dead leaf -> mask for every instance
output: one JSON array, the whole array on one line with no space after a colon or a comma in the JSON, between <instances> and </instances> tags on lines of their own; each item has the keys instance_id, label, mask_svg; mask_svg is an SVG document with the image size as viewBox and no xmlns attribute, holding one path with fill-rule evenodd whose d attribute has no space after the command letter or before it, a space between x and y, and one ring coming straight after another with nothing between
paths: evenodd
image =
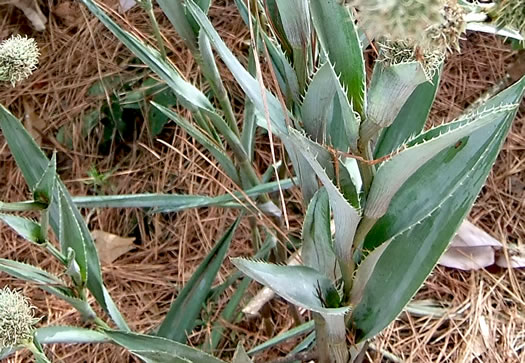
<instances>
[{"instance_id":1,"label":"dead leaf","mask_svg":"<svg viewBox=\"0 0 525 363\"><path fill-rule=\"evenodd\" d=\"M120 4L121 12L123 13L129 10L136 5L136 1L134 0L120 0Z\"/></svg>"},{"instance_id":2,"label":"dead leaf","mask_svg":"<svg viewBox=\"0 0 525 363\"><path fill-rule=\"evenodd\" d=\"M133 249L135 246L134 244L135 238L130 237L130 238L123 237L100 230L94 230L91 234L95 241L95 244L102 264L110 264L121 256Z\"/></svg>"},{"instance_id":3,"label":"dead leaf","mask_svg":"<svg viewBox=\"0 0 525 363\"><path fill-rule=\"evenodd\" d=\"M495 252L502 248L502 244L487 233L474 225L467 220L465 220L460 227L456 235L452 241L448 249L439 260L439 264L447 267L465 270L477 270L495 264Z\"/></svg>"},{"instance_id":4,"label":"dead leaf","mask_svg":"<svg viewBox=\"0 0 525 363\"><path fill-rule=\"evenodd\" d=\"M503 251L499 251L497 255L496 262L497 265L504 268L525 268L525 245L520 245L508 244L507 247L507 251L510 261L507 260Z\"/></svg>"}]
</instances>

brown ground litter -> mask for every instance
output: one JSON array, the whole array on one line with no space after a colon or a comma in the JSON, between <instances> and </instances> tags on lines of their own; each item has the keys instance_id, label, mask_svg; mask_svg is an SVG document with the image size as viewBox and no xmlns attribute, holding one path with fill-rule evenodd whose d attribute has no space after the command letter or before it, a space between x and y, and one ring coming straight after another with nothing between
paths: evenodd
<instances>
[{"instance_id":1,"label":"brown ground litter","mask_svg":"<svg viewBox=\"0 0 525 363\"><path fill-rule=\"evenodd\" d=\"M15 89L4 86L0 91L0 101L19 117L28 115L33 126L41 131L41 144L47 150L58 149L60 174L73 195L84 195L94 193L86 174L92 165L102 172L111 171L111 176L102 190L105 194L154 192L218 195L235 187L215 166L202 158L203 149L172 124L158 137L174 147L169 148L150 137L147 125L139 119L133 140L115 145L107 155L98 154L98 145L102 135L98 129L86 139L81 134L83 115L103 101L86 97L87 88L102 77L117 74L124 79L135 75L137 66L129 66L133 56L101 24L75 2L48 0L44 9L49 19L46 33L34 33L18 10L11 7L0 7L0 35L2 39L13 33L25 33L35 36L43 52L40 67L30 79ZM369 349L369 359L375 362L388 361L385 352L410 362L525 362L525 271L505 270L463 272L438 267L415 298L435 300L448 307L449 312L462 311L453 318L430 319L405 314L374 340L374 349ZM161 321L178 289L185 282L214 243L236 216L235 211L209 208L179 213L148 216L142 210L126 209L84 211L91 228L136 238L136 248L103 269L105 284L133 330L147 332ZM498 160L471 214L471 219L501 241L525 244L525 173L525 107L522 107ZM441 88L430 119L436 123L450 120L502 77L517 55L495 37L470 34L462 45L463 53L448 59ZM21 288L38 308L37 315L43 317L41 324L83 325L75 311L67 305L33 287L0 274L0 284ZM49 357L58 362L126 362L134 359L120 349L107 344L86 346L76 345L47 347ZM0 256L34 264L57 274L61 273L60 267L50 257L18 238L6 226L0 225L0 240L3 246ZM247 32L231 2L215 1L211 16L226 41L239 55L246 51ZM23 179L0 135L0 200L15 201L27 199L29 194ZM219 355L229 357L238 340L243 340L247 349L265 341L268 337L261 320L242 321L233 326ZM202 83L194 63L167 22L158 14L173 60L185 76L200 87ZM275 299L270 316L274 334L293 327L285 304ZM238 256L251 254L250 233L246 223L237 233L229 255ZM150 36L147 16L134 9L120 21L146 37ZM260 139L257 163L263 172L271 160L266 139ZM292 348L294 341L261 354L257 359L268 359L283 355ZM57 142L56 134L60 127L66 127L72 139L72 149L68 149ZM227 85L233 92L236 106L242 104L243 95L226 71ZM206 325L191 335L190 342L199 345L210 327ZM212 322L229 297L223 297L218 305L208 308ZM227 263L220 270L218 281L223 281L233 268ZM12 362L30 361L28 354L21 353L8 360ZM293 193L287 203L290 212L297 208L297 199ZM291 213L293 232L298 233L300 221ZM105 4L115 8L116 0Z\"/></svg>"}]
</instances>

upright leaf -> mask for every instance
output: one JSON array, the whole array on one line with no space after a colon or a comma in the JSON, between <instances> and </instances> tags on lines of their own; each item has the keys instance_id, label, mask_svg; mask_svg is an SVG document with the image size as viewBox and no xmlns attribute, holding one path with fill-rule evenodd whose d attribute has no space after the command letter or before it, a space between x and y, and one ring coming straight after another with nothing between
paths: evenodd
<instances>
[{"instance_id":1,"label":"upright leaf","mask_svg":"<svg viewBox=\"0 0 525 363\"><path fill-rule=\"evenodd\" d=\"M291 130L290 140L297 145L299 149L303 150L303 156L308 162L325 187L329 197L330 203L333 213L335 228L335 249L336 255L342 265L352 260L351 252L352 248L352 243L360 218L359 211L354 208L344 197L336 185L334 185L333 178L326 172L330 170L326 166L319 162L319 154L317 151L312 149L313 143L309 141L295 130ZM316 153L318 156L314 157Z\"/></svg>"},{"instance_id":2,"label":"upright leaf","mask_svg":"<svg viewBox=\"0 0 525 363\"><path fill-rule=\"evenodd\" d=\"M88 278L88 272L86 250L86 242L79 223L74 215L72 206L68 202L63 194L60 190L58 194L59 212L59 239L62 251L67 251L70 247L75 253L75 259L80 269L81 278L83 282L86 282Z\"/></svg>"},{"instance_id":3,"label":"upright leaf","mask_svg":"<svg viewBox=\"0 0 525 363\"><path fill-rule=\"evenodd\" d=\"M331 231L331 213L328 195L325 188L320 188L311 200L306 213L303 225L302 236L302 249L301 255L304 265L313 268L329 278L333 281L337 279L336 268L336 258L333 249Z\"/></svg>"},{"instance_id":4,"label":"upright leaf","mask_svg":"<svg viewBox=\"0 0 525 363\"><path fill-rule=\"evenodd\" d=\"M453 192L463 184L466 178L490 145L494 131L502 120L489 127L485 127L476 131L469 137L463 139L452 147L448 147L424 165L408 179L394 196L386 214L377 221L365 240L364 246L365 250L371 250L383 242L388 240L402 231L417 223L426 216ZM477 109L474 114L482 114L501 105L518 103L522 96L522 90L525 85L524 79L489 100L482 106ZM437 128L428 136L437 135L448 130L450 124L446 124ZM506 118L512 118L514 114L510 113Z\"/></svg>"},{"instance_id":5,"label":"upright leaf","mask_svg":"<svg viewBox=\"0 0 525 363\"><path fill-rule=\"evenodd\" d=\"M349 7L338 0L310 0L310 4L314 25L323 48L326 52L337 73L341 78L341 82L347 90L347 95L357 112L364 118L366 106L366 98L365 94L366 76L362 49L355 23L350 11Z\"/></svg>"},{"instance_id":6,"label":"upright leaf","mask_svg":"<svg viewBox=\"0 0 525 363\"><path fill-rule=\"evenodd\" d=\"M230 227L217 243L194 273L191 278L172 304L168 313L159 328L157 335L179 342L185 342L187 334L194 328L195 321L199 314L218 271L227 252L235 231L241 219L237 219L235 223Z\"/></svg>"},{"instance_id":7,"label":"upright leaf","mask_svg":"<svg viewBox=\"0 0 525 363\"><path fill-rule=\"evenodd\" d=\"M492 123L499 123L510 118L513 118L517 110L518 104L510 104L499 106L494 109L472 114L444 126L449 131L441 134L435 130L430 130L411 142L409 147L381 165L377 171L370 189L364 214L371 219L377 219L383 216L386 212L394 195L408 179L412 175L422 166L444 149L457 143L462 139L469 136L477 130Z\"/></svg>"},{"instance_id":8,"label":"upright leaf","mask_svg":"<svg viewBox=\"0 0 525 363\"><path fill-rule=\"evenodd\" d=\"M201 26L201 30L206 32L209 38L211 43L247 96L251 99L257 109L261 114L265 114L266 108L262 100L262 92L265 92L268 104L268 110L272 124L272 131L277 134L287 134L285 113L276 97L266 90L261 90L260 86L256 79L246 70L222 40L206 16L198 6L194 4L192 0L188 0L187 5L188 9L192 14L197 22ZM266 128L265 124L260 125Z\"/></svg>"},{"instance_id":9,"label":"upright leaf","mask_svg":"<svg viewBox=\"0 0 525 363\"><path fill-rule=\"evenodd\" d=\"M56 169L56 154L54 153L50 161L48 166L42 176L33 189L33 197L35 201L43 203L47 205L51 203L53 196L55 188L57 176Z\"/></svg>"},{"instance_id":10,"label":"upright leaf","mask_svg":"<svg viewBox=\"0 0 525 363\"><path fill-rule=\"evenodd\" d=\"M319 69L314 75L308 87L303 104L301 108L301 117L306 133L315 141L322 144L326 144L326 130L328 117L332 110L333 102L336 89L333 82L331 65L327 62L319 68Z\"/></svg>"},{"instance_id":11,"label":"upright leaf","mask_svg":"<svg viewBox=\"0 0 525 363\"><path fill-rule=\"evenodd\" d=\"M509 106L505 115L489 112L494 117L492 122L488 122L470 134L468 138L461 141L467 144L463 149L470 158L461 160L470 164L471 168L450 195L444 197L433 209L420 219L412 220L413 224L392 237L391 241L380 256L364 289L361 300L353 312L352 319L360 340L369 338L376 334L389 324L402 310L416 292L433 268L455 234L457 229L470 209L486 179L502 145L517 109ZM452 145L448 150L444 150L439 156L444 156L439 165L433 164L435 175L442 175L446 178L449 172L454 174L453 169L449 169L449 165L453 165L455 159L465 157L461 151L456 150L456 145ZM521 99L525 86L525 78L495 98L515 102ZM418 180L410 186L417 196L423 190L428 193L427 185ZM404 200L405 206L411 204ZM388 304L383 303L388 300Z\"/></svg>"},{"instance_id":12,"label":"upright leaf","mask_svg":"<svg viewBox=\"0 0 525 363\"><path fill-rule=\"evenodd\" d=\"M387 65L383 62L376 62L373 73L370 88L368 94L368 102L367 117L361 128L361 136L366 140L370 140L381 129L391 125L394 121L399 112L417 86L427 81L427 77L422 66L418 61L391 65ZM418 109L422 105L417 105Z\"/></svg>"},{"instance_id":13,"label":"upright leaf","mask_svg":"<svg viewBox=\"0 0 525 363\"><path fill-rule=\"evenodd\" d=\"M440 80L441 71L436 71L432 82L427 81L421 84L414 90L397 115L392 124L382 132L375 148L375 158L377 159L395 151L408 140L421 132L424 127L437 92Z\"/></svg>"}]
</instances>

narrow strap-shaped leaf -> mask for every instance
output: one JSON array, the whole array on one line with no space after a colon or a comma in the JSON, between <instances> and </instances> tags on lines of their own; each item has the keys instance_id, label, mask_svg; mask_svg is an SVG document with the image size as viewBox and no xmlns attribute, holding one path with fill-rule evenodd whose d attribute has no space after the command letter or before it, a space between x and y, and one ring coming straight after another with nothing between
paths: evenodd
<instances>
[{"instance_id":1,"label":"narrow strap-shaped leaf","mask_svg":"<svg viewBox=\"0 0 525 363\"><path fill-rule=\"evenodd\" d=\"M179 293L162 323L159 328L157 335L179 342L185 342L187 334L193 329L196 320L201 310L203 304L210 291L212 284L226 254L240 219L237 219L235 223L229 228L217 243L197 269L185 286Z\"/></svg>"},{"instance_id":2,"label":"narrow strap-shaped leaf","mask_svg":"<svg viewBox=\"0 0 525 363\"><path fill-rule=\"evenodd\" d=\"M200 26L202 31L205 31L209 38L211 43L245 93L251 100L254 104L256 108L261 114L265 114L265 107L262 99L260 86L256 79L245 69L222 40L206 16L198 6L194 4L192 0L188 0L187 3L188 10L192 13L195 19ZM269 92L265 90L268 106L268 110L272 124L272 131L277 134L287 134L285 115L279 102L276 97ZM266 127L266 125L261 126Z\"/></svg>"},{"instance_id":3,"label":"narrow strap-shaped leaf","mask_svg":"<svg viewBox=\"0 0 525 363\"><path fill-rule=\"evenodd\" d=\"M310 4L314 25L321 43L336 71L341 78L341 82L347 90L347 95L356 110L363 118L365 114L366 106L366 98L365 94L366 76L362 49L355 23L349 8L338 0L310 0Z\"/></svg>"},{"instance_id":4,"label":"narrow strap-shaped leaf","mask_svg":"<svg viewBox=\"0 0 525 363\"><path fill-rule=\"evenodd\" d=\"M358 338L362 340L372 337L390 323L402 310L416 292L433 268L455 234L457 229L470 209L487 177L507 134L516 110L506 112L505 117L500 117L471 133L468 139L461 140L467 144L459 152L454 144L440 155L445 158L440 160L441 164L429 164L437 174L446 177L450 165L454 165L455 158L464 163L470 163L470 168L452 193L433 205L433 209L420 219L413 220L413 224L392 237L392 241L385 246L385 251L381 254L363 291L362 298L353 313L352 320L358 332ZM525 78L515 85L494 98L511 102L521 99L525 85ZM428 195L428 186L421 180L414 180L410 190L418 196L421 189ZM461 159L461 154L466 154L470 159ZM388 298L388 304L383 303Z\"/></svg>"},{"instance_id":5,"label":"narrow strap-shaped leaf","mask_svg":"<svg viewBox=\"0 0 525 363\"><path fill-rule=\"evenodd\" d=\"M508 104L478 114L474 113L447 125L448 132L440 135L431 130L417 138L420 143L410 147L402 151L380 166L373 181L368 197L365 211L365 215L372 219L377 219L383 216L386 212L394 195L407 180L412 175L423 165L444 149L459 142L462 138L467 137L477 130L492 123L498 123L509 118L513 118L517 110L518 104ZM427 141L426 135L434 137Z\"/></svg>"},{"instance_id":6,"label":"narrow strap-shaped leaf","mask_svg":"<svg viewBox=\"0 0 525 363\"><path fill-rule=\"evenodd\" d=\"M35 337L40 344L80 344L101 343L105 343L109 341L108 337L104 333L88 329L71 326L48 326L39 328L35 332Z\"/></svg>"},{"instance_id":7,"label":"narrow strap-shaped leaf","mask_svg":"<svg viewBox=\"0 0 525 363\"><path fill-rule=\"evenodd\" d=\"M359 115L354 111L352 106L348 100L344 91L338 79L332 71L333 80L336 93L334 100L333 110L331 119L329 121L327 133L328 135L328 142L336 149L347 153L349 149L354 151L357 150L357 141L359 137L359 131L361 119Z\"/></svg>"},{"instance_id":8,"label":"narrow strap-shaped leaf","mask_svg":"<svg viewBox=\"0 0 525 363\"><path fill-rule=\"evenodd\" d=\"M309 74L308 67L310 59L309 55L311 47L311 30L310 21L309 0L276 0L278 10L286 37L292 48L292 55L295 73L296 72L300 88L303 91Z\"/></svg>"},{"instance_id":9,"label":"narrow strap-shaped leaf","mask_svg":"<svg viewBox=\"0 0 525 363\"><path fill-rule=\"evenodd\" d=\"M213 106L203 93L189 82L185 81L176 68L169 62L162 58L159 52L146 44L130 33L124 30L118 25L92 0L81 0L84 5L131 51L164 81L169 85L176 95L178 100L187 108L193 111L200 110L213 110Z\"/></svg>"},{"instance_id":10,"label":"narrow strap-shaped leaf","mask_svg":"<svg viewBox=\"0 0 525 363\"><path fill-rule=\"evenodd\" d=\"M413 176L408 179L394 196L385 215L377 221L365 239L364 250L371 250L404 230L417 223L427 215L446 198L464 183L469 174L490 144L493 131L502 121L500 121L476 131L453 146L447 148L421 167ZM482 114L501 105L518 103L521 99L523 90L525 86L525 78L489 100L475 111L475 114ZM451 124L445 124L433 130L429 137L438 135L447 131ZM512 118L514 114L510 113L507 117Z\"/></svg>"},{"instance_id":11,"label":"narrow strap-shaped leaf","mask_svg":"<svg viewBox=\"0 0 525 363\"><path fill-rule=\"evenodd\" d=\"M40 240L41 233L41 229L39 224L32 220L22 217L12 215L0 214L0 219L10 227L18 234L25 239L31 242L39 244L40 243L45 242Z\"/></svg>"},{"instance_id":12,"label":"narrow strap-shaped leaf","mask_svg":"<svg viewBox=\"0 0 525 363\"><path fill-rule=\"evenodd\" d=\"M316 312L327 314L345 314L350 309L347 307L333 308L328 308L323 305L323 300L326 295L336 291L334 286L328 277L309 267L303 266L287 266L271 264L264 262L253 261L241 258L236 258L231 260L237 268L253 279L275 291L276 294L297 306Z\"/></svg>"},{"instance_id":13,"label":"narrow strap-shaped leaf","mask_svg":"<svg viewBox=\"0 0 525 363\"><path fill-rule=\"evenodd\" d=\"M258 185L242 192L232 192L233 196L230 194L226 194L215 197L196 195L158 194L142 194L95 196L74 197L73 199L78 207L93 208L154 208L153 212L159 213L168 212L177 212L192 208L211 207L209 206L240 208L243 206L236 201L246 201L246 196L254 198L262 194L276 192L280 189L287 190L295 186L296 178L293 179L285 179L278 182L270 182Z\"/></svg>"},{"instance_id":14,"label":"narrow strap-shaped leaf","mask_svg":"<svg viewBox=\"0 0 525 363\"><path fill-rule=\"evenodd\" d=\"M0 127L18 166L22 172L27 183L30 189L33 189L41 179L49 164L48 159L22 125L19 120L12 115L9 111L0 105ZM120 329L128 329L125 322L103 284L99 261L96 249L87 227L80 213L76 208L72 208L75 217L81 229L85 243L87 262L90 277L87 282L87 286L96 299L99 304L108 312ZM57 236L59 235L59 212L58 193L60 192L69 205L73 205L71 198L65 187L57 176L55 195L49 208L49 222L54 231Z\"/></svg>"},{"instance_id":15,"label":"narrow strap-shaped leaf","mask_svg":"<svg viewBox=\"0 0 525 363\"><path fill-rule=\"evenodd\" d=\"M395 151L408 140L418 134L423 130L438 89L441 73L441 68L435 74L432 82L427 81L421 84L414 90L397 115L392 124L382 132L375 148L375 158L377 159Z\"/></svg>"},{"instance_id":16,"label":"narrow strap-shaped leaf","mask_svg":"<svg viewBox=\"0 0 525 363\"><path fill-rule=\"evenodd\" d=\"M285 96L289 106L292 101L299 103L301 98L300 97L299 85L297 76L292 66L289 62L284 52L281 48L280 45L275 43L266 33L262 32L261 35L266 46L272 62L281 91Z\"/></svg>"},{"instance_id":17,"label":"narrow strap-shaped leaf","mask_svg":"<svg viewBox=\"0 0 525 363\"><path fill-rule=\"evenodd\" d=\"M157 352L166 357L170 355L175 358L177 357L188 360L191 362L206 363L224 363L224 362L202 351L174 341L161 337L128 332L114 331L105 331L104 334L113 342L119 345L133 353L136 352L140 353L141 352Z\"/></svg>"},{"instance_id":18,"label":"narrow strap-shaped leaf","mask_svg":"<svg viewBox=\"0 0 525 363\"><path fill-rule=\"evenodd\" d=\"M301 256L304 265L313 268L329 278L333 281L337 279L336 268L336 257L334 253L332 239L330 223L331 221L331 213L328 194L325 188L320 188L311 200L306 213L303 225L302 236L302 245Z\"/></svg>"},{"instance_id":19,"label":"narrow strap-shaped leaf","mask_svg":"<svg viewBox=\"0 0 525 363\"><path fill-rule=\"evenodd\" d=\"M314 322L312 319L311 321L304 323L285 332L280 334L273 338L269 339L263 343L251 349L247 354L255 354L259 352L272 347L288 340L296 337L300 335L308 333L314 329Z\"/></svg>"}]
</instances>

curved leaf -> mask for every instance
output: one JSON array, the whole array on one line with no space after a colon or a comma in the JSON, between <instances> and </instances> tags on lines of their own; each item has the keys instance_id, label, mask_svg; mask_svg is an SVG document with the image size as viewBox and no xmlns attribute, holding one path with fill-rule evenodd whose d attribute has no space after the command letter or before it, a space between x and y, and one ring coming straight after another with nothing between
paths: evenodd
<instances>
[{"instance_id":1,"label":"curved leaf","mask_svg":"<svg viewBox=\"0 0 525 363\"><path fill-rule=\"evenodd\" d=\"M202 351L180 343L161 337L147 335L128 332L114 331L105 331L104 334L113 342L128 350L132 353L141 356L143 353L146 358L150 359L154 353L158 353L162 359L171 358L176 362L177 357L191 362L208 363L224 363L224 362ZM161 362L170 362L172 361L161 360Z\"/></svg>"},{"instance_id":2,"label":"curved leaf","mask_svg":"<svg viewBox=\"0 0 525 363\"><path fill-rule=\"evenodd\" d=\"M30 189L34 189L49 166L50 162L42 151L24 128L18 119L11 114L7 109L0 105L0 127L18 166L22 172L27 183ZM103 284L99 260L94 243L89 233L89 231L81 215L76 208L72 207L73 214L79 225L85 242L85 246L87 261L87 270L89 270L89 278L86 285L103 309L107 311L118 326L122 329L128 329L125 322ZM60 192L67 203L71 206L73 205L71 198L64 185L57 176L57 181L55 191L55 195L49 208L49 216L50 224L57 236L59 235L59 210L58 193Z\"/></svg>"},{"instance_id":3,"label":"curved leaf","mask_svg":"<svg viewBox=\"0 0 525 363\"><path fill-rule=\"evenodd\" d=\"M41 230L40 225L32 220L22 217L11 215L0 214L0 219L10 227L18 234L25 239L31 242L39 244L39 243L46 242L40 239L41 234Z\"/></svg>"},{"instance_id":4,"label":"curved leaf","mask_svg":"<svg viewBox=\"0 0 525 363\"><path fill-rule=\"evenodd\" d=\"M83 328L68 326L45 326L37 329L34 334L40 344L78 344L101 343L109 342L106 335L100 332Z\"/></svg>"},{"instance_id":5,"label":"curved leaf","mask_svg":"<svg viewBox=\"0 0 525 363\"><path fill-rule=\"evenodd\" d=\"M362 49L355 23L349 8L338 0L310 0L311 11L315 28L321 43L336 71L341 78L341 82L347 89L347 95L357 112L363 117L365 115L366 103L365 94L366 76Z\"/></svg>"},{"instance_id":6,"label":"curved leaf","mask_svg":"<svg viewBox=\"0 0 525 363\"><path fill-rule=\"evenodd\" d=\"M471 168L461 181L461 185L456 188L421 219L412 220L413 224L393 237L379 258L363 292L362 299L353 312L352 321L357 331L359 340L370 338L389 324L402 310L419 288L433 268L455 234L457 229L470 209L486 179L501 147L515 114L515 109L492 122L487 123L463 141L470 157L466 162L471 162ZM452 166L456 157L462 158L455 145L439 155L445 155L440 168L434 164L434 171L447 177L448 163ZM521 99L525 85L525 78L495 98L500 100L504 99L514 102ZM418 190L424 189L428 193L428 185L423 184L421 180L412 180L411 190L419 196ZM404 206L410 205L409 201L404 199ZM412 195L409 200L415 200ZM470 143L472 147L467 149Z\"/></svg>"},{"instance_id":7,"label":"curved leaf","mask_svg":"<svg viewBox=\"0 0 525 363\"><path fill-rule=\"evenodd\" d=\"M365 215L373 219L378 219L385 214L393 197L405 182L422 166L446 148L457 143L462 139L469 136L477 130L493 123L499 123L515 116L519 104L507 104L485 111L468 115L444 126L428 131L409 143L409 147L382 164L377 171L370 189L365 210ZM446 131L443 135L438 131Z\"/></svg>"},{"instance_id":8,"label":"curved leaf","mask_svg":"<svg viewBox=\"0 0 525 363\"><path fill-rule=\"evenodd\" d=\"M495 122L489 127L485 127L473 133L470 137L461 140L461 144L457 144L444 150L423 166L411 177L407 180L393 198L386 214L378 220L365 239L364 250L371 250L417 222L427 215L449 195L461 186L467 176L490 144L493 131L499 125ZM524 79L495 96L477 109L476 114L482 113L501 105L518 103L521 99L523 90L525 86L525 79ZM434 129L426 136L431 137L447 131L450 124L446 124ZM514 114L510 114L505 117L512 119Z\"/></svg>"},{"instance_id":9,"label":"curved leaf","mask_svg":"<svg viewBox=\"0 0 525 363\"><path fill-rule=\"evenodd\" d=\"M312 268L304 266L288 266L271 264L263 262L253 261L241 258L236 258L231 260L235 266L245 274L253 279L275 291L276 294L295 305L316 312L326 314L344 314L349 311L349 307L332 308L328 308L324 306L319 294L327 295L334 292L335 288L329 278L328 278Z\"/></svg>"},{"instance_id":10,"label":"curved leaf","mask_svg":"<svg viewBox=\"0 0 525 363\"><path fill-rule=\"evenodd\" d=\"M156 335L168 338L174 341L181 342L185 341L187 334L193 329L195 322L210 291L213 282L226 254L240 219L237 219L234 224L230 227L216 244L197 269L185 286L179 293L162 323Z\"/></svg>"}]
</instances>

